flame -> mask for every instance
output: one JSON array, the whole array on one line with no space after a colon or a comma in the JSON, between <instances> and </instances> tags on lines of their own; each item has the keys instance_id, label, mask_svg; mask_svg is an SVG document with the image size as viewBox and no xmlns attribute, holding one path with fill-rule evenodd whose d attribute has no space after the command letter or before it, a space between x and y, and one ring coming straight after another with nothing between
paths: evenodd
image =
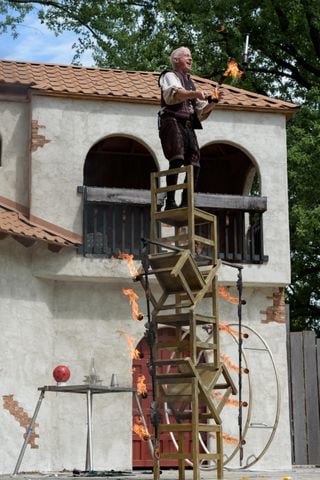
<instances>
[{"instance_id":1,"label":"flame","mask_svg":"<svg viewBox=\"0 0 320 480\"><path fill-rule=\"evenodd\" d=\"M144 317L142 313L140 312L139 312L138 308L137 299L140 297L131 289L123 289L122 292L125 295L129 296L129 301L132 307L132 315L133 319L138 320L142 320Z\"/></svg>"},{"instance_id":2,"label":"flame","mask_svg":"<svg viewBox=\"0 0 320 480\"><path fill-rule=\"evenodd\" d=\"M231 357L225 354L221 354L220 356L225 365L231 370L236 371L234 372L239 372L239 366L232 362ZM242 367L242 371L244 371L243 369Z\"/></svg>"},{"instance_id":3,"label":"flame","mask_svg":"<svg viewBox=\"0 0 320 480\"><path fill-rule=\"evenodd\" d=\"M222 435L223 439L225 442L233 445L237 445L239 444L239 440L231 435L226 433L223 433ZM212 432L210 432L209 435L213 437L216 437L216 434Z\"/></svg>"},{"instance_id":4,"label":"flame","mask_svg":"<svg viewBox=\"0 0 320 480\"><path fill-rule=\"evenodd\" d=\"M132 428L132 429L139 437L141 439L145 441L147 441L150 439L150 435L148 431L144 426L142 423L142 420L140 416L136 416L135 418L135 422Z\"/></svg>"},{"instance_id":5,"label":"flame","mask_svg":"<svg viewBox=\"0 0 320 480\"><path fill-rule=\"evenodd\" d=\"M222 286L219 288L218 294L227 301L234 304L239 304L239 299L236 297L231 296L229 292Z\"/></svg>"},{"instance_id":6,"label":"flame","mask_svg":"<svg viewBox=\"0 0 320 480\"><path fill-rule=\"evenodd\" d=\"M237 407L239 407L240 403L238 399L227 399L227 401L225 403L226 406ZM223 396L221 392L213 392L214 397L218 400L221 400Z\"/></svg>"},{"instance_id":7,"label":"flame","mask_svg":"<svg viewBox=\"0 0 320 480\"><path fill-rule=\"evenodd\" d=\"M140 395L144 398L146 398L148 394L147 393L147 387L145 383L145 376L143 375L139 375L137 381L137 391L138 395Z\"/></svg>"},{"instance_id":8,"label":"flame","mask_svg":"<svg viewBox=\"0 0 320 480\"><path fill-rule=\"evenodd\" d=\"M132 337L125 332L120 330L117 330L117 331L120 335L124 336L127 341L131 358L134 359L141 359L141 354L139 350L135 348L133 344L134 342L134 341L133 337Z\"/></svg>"},{"instance_id":9,"label":"flame","mask_svg":"<svg viewBox=\"0 0 320 480\"><path fill-rule=\"evenodd\" d=\"M239 333L230 326L229 327L228 323L223 321L219 323L219 330L224 331L230 334L234 337L238 338L239 337Z\"/></svg>"},{"instance_id":10,"label":"flame","mask_svg":"<svg viewBox=\"0 0 320 480\"><path fill-rule=\"evenodd\" d=\"M229 444L234 445L238 445L239 442L237 438L225 433L223 433L222 436L224 441Z\"/></svg>"},{"instance_id":11,"label":"flame","mask_svg":"<svg viewBox=\"0 0 320 480\"><path fill-rule=\"evenodd\" d=\"M233 59L231 59L228 64L227 68L224 73L223 76L226 77L230 75L233 79L236 78L240 78L243 76L244 72L239 69L237 62Z\"/></svg>"},{"instance_id":12,"label":"flame","mask_svg":"<svg viewBox=\"0 0 320 480\"><path fill-rule=\"evenodd\" d=\"M138 272L135 267L133 260L134 256L133 254L129 254L121 252L120 252L118 256L119 259L125 260L127 261L127 265L132 276L132 277L136 277L138 276Z\"/></svg>"}]
</instances>

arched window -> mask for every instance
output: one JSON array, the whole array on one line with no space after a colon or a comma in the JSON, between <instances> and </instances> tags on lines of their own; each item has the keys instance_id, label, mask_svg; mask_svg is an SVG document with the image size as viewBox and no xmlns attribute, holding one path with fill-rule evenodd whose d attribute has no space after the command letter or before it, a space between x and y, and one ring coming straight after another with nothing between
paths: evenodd
<instances>
[{"instance_id":1,"label":"arched window","mask_svg":"<svg viewBox=\"0 0 320 480\"><path fill-rule=\"evenodd\" d=\"M263 239L262 216L266 208L266 198L260 197L260 174L258 168L249 156L241 149L233 145L221 142L207 145L201 149L201 167L196 205L216 215L217 221L219 258L230 262L249 263L262 263L268 260L263 251Z\"/></svg>"},{"instance_id":2,"label":"arched window","mask_svg":"<svg viewBox=\"0 0 320 480\"><path fill-rule=\"evenodd\" d=\"M97 255L109 257L117 256L121 253L129 253L139 258L141 251L141 237L149 237L150 229L150 173L157 170L157 166L151 153L142 143L130 137L120 136L112 136L104 139L95 144L89 151L85 159L83 183L84 205L83 230L83 254L88 255Z\"/></svg>"},{"instance_id":3,"label":"arched window","mask_svg":"<svg viewBox=\"0 0 320 480\"><path fill-rule=\"evenodd\" d=\"M232 145L225 143L214 143L206 146L201 149L201 171L199 181L199 192L219 194L242 195L248 195L251 191L254 177L256 176L255 187L260 184L259 179L259 174L256 167L247 154L240 149Z\"/></svg>"},{"instance_id":4,"label":"arched window","mask_svg":"<svg viewBox=\"0 0 320 480\"><path fill-rule=\"evenodd\" d=\"M86 158L84 168L84 185L88 186L99 187L138 189L150 190L150 172L157 170L155 162L151 154L143 144L132 138L121 136L112 136L104 139L95 144L89 151Z\"/></svg>"}]
</instances>

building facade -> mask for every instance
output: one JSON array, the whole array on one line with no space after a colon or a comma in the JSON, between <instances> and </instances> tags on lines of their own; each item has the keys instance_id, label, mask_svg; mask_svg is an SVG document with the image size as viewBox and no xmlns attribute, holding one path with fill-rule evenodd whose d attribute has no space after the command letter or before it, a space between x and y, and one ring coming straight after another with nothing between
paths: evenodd
<instances>
[{"instance_id":1,"label":"building facade","mask_svg":"<svg viewBox=\"0 0 320 480\"><path fill-rule=\"evenodd\" d=\"M0 61L0 139L1 145L0 196L0 319L2 331L1 366L1 396L3 401L0 415L4 442L0 454L1 473L10 473L14 469L24 437L38 398L38 387L55 384L51 373L56 365L67 364L72 372L69 384L82 384L93 360L97 373L106 385L115 373L121 386L130 387L136 381L126 337L131 336L135 346L143 344L144 323L132 319L130 305L122 289L132 288L139 296L139 309L145 313L146 305L142 289L133 281L126 261L119 258L120 253L134 254L136 269L140 265L141 237L148 235L150 224L150 172L169 167L162 153L157 130L157 114L159 107L158 73L130 72L68 66ZM202 168L196 205L217 214L218 220L220 259L243 265L243 296L247 302L242 309L242 320L249 335L243 356L251 377L244 382L244 394L250 406L250 420L245 410L243 419L246 430L245 460L268 449L255 466L259 468L289 468L291 460L284 289L290 280L286 147L286 122L296 109L294 105L225 85L223 101L215 109L198 134L202 157ZM86 441L86 404L82 395L46 393L21 466L22 471L50 471L85 467ZM148 459L139 458L137 440L132 432L132 393L114 393L96 396L93 401L94 469L125 470L148 464ZM237 309L230 299L237 296L235 269L223 265L219 279L221 286L220 317L227 327L221 333L227 362L236 375L237 343L229 331L237 325ZM237 411L231 407L226 416L226 452L231 452L237 433ZM212 89L215 83L194 76L198 88Z\"/></svg>"}]
</instances>

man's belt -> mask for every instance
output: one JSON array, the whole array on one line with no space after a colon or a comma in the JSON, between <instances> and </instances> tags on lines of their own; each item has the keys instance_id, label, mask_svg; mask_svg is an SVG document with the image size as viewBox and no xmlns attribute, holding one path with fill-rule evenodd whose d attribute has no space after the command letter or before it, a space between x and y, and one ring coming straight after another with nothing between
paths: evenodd
<instances>
[{"instance_id":1,"label":"man's belt","mask_svg":"<svg viewBox=\"0 0 320 480\"><path fill-rule=\"evenodd\" d=\"M178 118L176 116L177 121L185 127L188 128L193 128L193 124L192 120L188 119Z\"/></svg>"},{"instance_id":2,"label":"man's belt","mask_svg":"<svg viewBox=\"0 0 320 480\"><path fill-rule=\"evenodd\" d=\"M174 118L178 121L177 122L187 128L192 128L194 127L193 122L193 120L189 118L178 117L178 116L168 112L159 112L159 117L162 118L170 118L168 117Z\"/></svg>"}]
</instances>

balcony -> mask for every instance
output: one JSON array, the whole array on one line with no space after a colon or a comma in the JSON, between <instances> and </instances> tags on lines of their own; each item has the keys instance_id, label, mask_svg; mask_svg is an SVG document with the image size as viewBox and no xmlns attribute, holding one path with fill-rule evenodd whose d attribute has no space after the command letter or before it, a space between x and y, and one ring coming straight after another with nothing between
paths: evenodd
<instances>
[{"instance_id":1,"label":"balcony","mask_svg":"<svg viewBox=\"0 0 320 480\"><path fill-rule=\"evenodd\" d=\"M141 237L149 238L150 230L150 190L85 187L78 187L78 192L83 194L83 244L80 252L87 256L117 257L122 252L133 254L137 260L141 254ZM267 207L267 201L265 197L230 195L219 195L199 193L195 195L195 205L200 208L216 215L218 228L218 257L232 263L250 263L261 264L268 260L263 251L263 213ZM164 199L160 199L159 208L161 208Z\"/></svg>"}]
</instances>

